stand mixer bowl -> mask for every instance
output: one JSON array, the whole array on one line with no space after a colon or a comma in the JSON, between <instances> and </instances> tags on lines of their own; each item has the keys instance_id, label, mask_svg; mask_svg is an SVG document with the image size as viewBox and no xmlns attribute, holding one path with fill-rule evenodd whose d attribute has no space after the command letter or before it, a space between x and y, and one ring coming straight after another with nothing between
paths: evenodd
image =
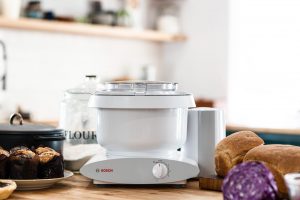
<instances>
[{"instance_id":1,"label":"stand mixer bowl","mask_svg":"<svg viewBox=\"0 0 300 200\"><path fill-rule=\"evenodd\" d=\"M170 156L185 144L187 133L187 120L189 107L195 107L193 96L187 93L177 92L177 83L140 81L135 81L133 82L116 82L106 83L105 90L100 91L90 97L89 106L97 109L97 137L98 143L106 149L108 155L114 156L135 157Z\"/></svg>"}]
</instances>

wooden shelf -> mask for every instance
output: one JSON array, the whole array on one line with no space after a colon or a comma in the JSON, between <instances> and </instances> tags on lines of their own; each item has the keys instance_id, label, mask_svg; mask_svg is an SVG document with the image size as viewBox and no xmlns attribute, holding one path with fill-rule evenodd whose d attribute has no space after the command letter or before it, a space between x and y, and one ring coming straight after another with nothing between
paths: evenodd
<instances>
[{"instance_id":1,"label":"wooden shelf","mask_svg":"<svg viewBox=\"0 0 300 200\"><path fill-rule=\"evenodd\" d=\"M24 30L38 31L51 32L71 34L83 35L104 37L111 37L127 39L142 40L157 42L182 42L187 39L185 35L179 34L169 34L151 30L139 30L128 28L120 27L116 27L78 23L66 22L50 21L34 19L29 19L23 18L16 20L5 19L0 17L0 28L4 28Z\"/></svg>"}]
</instances>

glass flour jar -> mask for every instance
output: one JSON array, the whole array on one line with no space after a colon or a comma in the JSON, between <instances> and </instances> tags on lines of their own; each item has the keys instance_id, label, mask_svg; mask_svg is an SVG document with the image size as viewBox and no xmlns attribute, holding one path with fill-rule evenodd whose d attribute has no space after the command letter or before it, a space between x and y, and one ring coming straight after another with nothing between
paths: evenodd
<instances>
[{"instance_id":1,"label":"glass flour jar","mask_svg":"<svg viewBox=\"0 0 300 200\"><path fill-rule=\"evenodd\" d=\"M70 170L76 171L80 169L80 167L101 149L97 143L96 132L96 112L92 109L88 108L88 102L91 95L95 92L97 88L101 86L97 81L96 76L92 75L87 75L85 81L81 84L75 88L69 89L65 91L63 101L62 99L61 106L59 127L64 130L66 139L64 145L64 158L66 162L66 168Z\"/></svg>"}]
</instances>

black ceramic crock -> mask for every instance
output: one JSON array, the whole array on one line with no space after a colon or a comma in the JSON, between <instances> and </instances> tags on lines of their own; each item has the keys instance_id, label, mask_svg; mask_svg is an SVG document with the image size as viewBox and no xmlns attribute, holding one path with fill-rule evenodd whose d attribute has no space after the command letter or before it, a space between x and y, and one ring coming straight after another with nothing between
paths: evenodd
<instances>
[{"instance_id":1,"label":"black ceramic crock","mask_svg":"<svg viewBox=\"0 0 300 200\"><path fill-rule=\"evenodd\" d=\"M64 133L63 129L58 129L52 126L45 125L31 124L23 124L23 120L21 114L16 113L11 116L10 120L10 124L0 124L0 146L4 149L9 150L14 147L19 146L25 146L29 148L36 148L41 146L45 147L49 147L55 150L60 153L63 153L63 141L65 140ZM17 123L13 123L17 119L20 121Z\"/></svg>"}]
</instances>

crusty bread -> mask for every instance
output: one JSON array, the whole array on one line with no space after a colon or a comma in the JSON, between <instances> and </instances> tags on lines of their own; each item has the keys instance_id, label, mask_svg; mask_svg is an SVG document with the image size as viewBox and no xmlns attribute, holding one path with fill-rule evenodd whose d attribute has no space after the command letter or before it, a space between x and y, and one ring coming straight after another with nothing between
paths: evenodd
<instances>
[{"instance_id":1,"label":"crusty bread","mask_svg":"<svg viewBox=\"0 0 300 200\"><path fill-rule=\"evenodd\" d=\"M264 144L264 141L254 133L250 131L241 131L232 134L224 139L218 143L215 152L215 163L216 171L217 175L224 177L228 172L231 168L232 168L237 164L241 163L243 161L244 157L249 150L260 145Z\"/></svg>"},{"instance_id":2,"label":"crusty bread","mask_svg":"<svg viewBox=\"0 0 300 200\"><path fill-rule=\"evenodd\" d=\"M275 144L273 145L262 145L254 148L249 151L244 158L244 161L260 161L264 163L271 171L275 177L276 182L280 193L287 193L287 189L285 185L283 175L294 172L300 172L300 147L296 146L288 145L280 145Z\"/></svg>"}]
</instances>

